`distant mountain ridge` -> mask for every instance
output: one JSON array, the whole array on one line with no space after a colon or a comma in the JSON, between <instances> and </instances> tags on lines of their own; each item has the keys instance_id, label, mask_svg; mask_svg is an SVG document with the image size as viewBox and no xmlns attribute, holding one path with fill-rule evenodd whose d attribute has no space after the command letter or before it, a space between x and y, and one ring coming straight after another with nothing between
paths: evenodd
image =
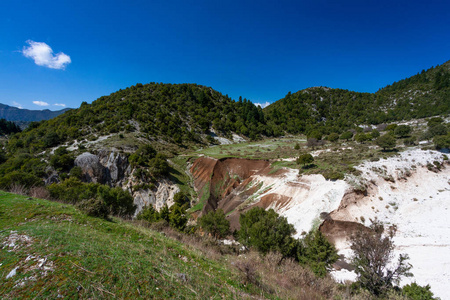
<instances>
[{"instance_id":1,"label":"distant mountain ridge","mask_svg":"<svg viewBox=\"0 0 450 300\"><path fill-rule=\"evenodd\" d=\"M43 110L34 110L22 109L3 104L0 103L0 119L4 119L8 121L19 122L29 122L47 120L51 119L71 109L72 108L66 108L61 110L55 111L51 111L47 109Z\"/></svg>"}]
</instances>

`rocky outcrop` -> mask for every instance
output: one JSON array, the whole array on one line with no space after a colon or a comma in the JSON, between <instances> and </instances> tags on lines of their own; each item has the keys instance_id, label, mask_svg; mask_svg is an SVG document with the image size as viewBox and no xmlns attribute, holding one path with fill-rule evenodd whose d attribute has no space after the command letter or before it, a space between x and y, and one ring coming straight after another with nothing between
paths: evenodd
<instances>
[{"instance_id":1,"label":"rocky outcrop","mask_svg":"<svg viewBox=\"0 0 450 300\"><path fill-rule=\"evenodd\" d=\"M75 165L81 168L82 172L82 176L83 181L88 182L99 183L106 184L106 172L105 167L101 164L98 156L88 152L84 152L75 159Z\"/></svg>"},{"instance_id":2,"label":"rocky outcrop","mask_svg":"<svg viewBox=\"0 0 450 300\"><path fill-rule=\"evenodd\" d=\"M131 166L129 165L127 156L124 154L114 152L110 152L105 150L101 150L98 154L100 164L104 167L104 177L107 184L112 185L117 185L122 186L125 178L131 174Z\"/></svg>"},{"instance_id":3,"label":"rocky outcrop","mask_svg":"<svg viewBox=\"0 0 450 300\"><path fill-rule=\"evenodd\" d=\"M152 190L148 189L144 189L133 192L134 203L137 207L135 215L136 215L146 206L153 205L158 212L166 203L169 207L174 204L173 199L175 194L180 191L179 187L171 181L166 179L161 179L163 180L158 181L156 188Z\"/></svg>"},{"instance_id":4,"label":"rocky outcrop","mask_svg":"<svg viewBox=\"0 0 450 300\"><path fill-rule=\"evenodd\" d=\"M173 182L167 179L162 179L157 182L155 189L143 189L135 190L134 187L145 183L133 176L133 170L129 163L126 155L121 153L104 150L100 150L97 155L87 152L80 155L75 159L75 165L81 168L82 172L82 180L88 182L106 184L110 186L118 186L128 190L132 195L134 199L134 203L137 207L136 214L140 212L144 206L153 205L158 211L165 203L170 207L173 203L173 197L179 190L178 186Z\"/></svg>"}]
</instances>

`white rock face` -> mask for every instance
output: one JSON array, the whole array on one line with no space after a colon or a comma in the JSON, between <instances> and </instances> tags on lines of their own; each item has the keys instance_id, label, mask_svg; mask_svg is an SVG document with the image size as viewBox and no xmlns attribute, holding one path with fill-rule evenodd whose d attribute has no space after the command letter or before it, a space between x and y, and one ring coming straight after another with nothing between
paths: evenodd
<instances>
[{"instance_id":1,"label":"white rock face","mask_svg":"<svg viewBox=\"0 0 450 300\"><path fill-rule=\"evenodd\" d=\"M274 209L282 215L287 217L289 223L293 224L299 238L303 231L309 231L312 227L322 223L319 217L322 212L328 212L333 219L337 220L362 223L367 226L376 218L386 224L396 224L398 229L394 241L396 246L395 254L405 253L409 255L414 277L403 280L402 285L415 281L421 285L430 284L432 292L443 299L450 299L450 290L448 286L450 279L450 224L448 220L450 213L450 165L444 159L443 152L415 149L401 152L398 156L373 162L366 162L357 167L362 173L360 177L349 176L345 180L327 181L320 175L297 176L298 170L289 170L280 175L254 175L251 179L252 186L262 185L253 196L253 202L264 202L265 197L270 197L270 201L262 206ZM332 273L338 281L355 280L356 276L353 272L343 269ZM347 240L336 240L336 247L346 258L350 258L352 254ZM354 187L359 186L367 186L367 193L353 193ZM436 170L434 162L441 164L441 171Z\"/></svg>"},{"instance_id":2,"label":"white rock face","mask_svg":"<svg viewBox=\"0 0 450 300\"><path fill-rule=\"evenodd\" d=\"M174 183L166 179L163 179L158 182L157 186L156 191L145 189L147 190L140 190L133 193L134 203L137 207L135 214L135 217L145 206L152 205L159 211L166 203L169 207L174 204L173 199L175 194L180 191L179 187Z\"/></svg>"},{"instance_id":3,"label":"white rock face","mask_svg":"<svg viewBox=\"0 0 450 300\"><path fill-rule=\"evenodd\" d=\"M409 261L413 266L412 272L415 277L402 280L402 285L415 281L421 285L430 284L432 292L437 296L446 299L450 298L450 291L447 286L450 281L450 225L447 218L450 214L450 167L443 159L443 154L436 151L424 151L417 149L402 152L399 156L381 160L376 162L367 162L355 168L364 172L361 176L369 187L367 196L358 199L357 203L349 204L331 213L332 219L345 221L362 222L361 217L365 220L364 224L369 225L371 219L376 218L384 223L397 225L398 229L394 240L396 247L395 254L406 253L411 257ZM428 170L427 165L431 166L436 161L446 165L441 171L435 172ZM336 245L341 253L351 253L347 243L342 241ZM341 274L348 278L347 274Z\"/></svg>"},{"instance_id":4,"label":"white rock face","mask_svg":"<svg viewBox=\"0 0 450 300\"><path fill-rule=\"evenodd\" d=\"M264 183L260 189L264 191L257 197L257 201L262 198L271 194L275 194L289 200L282 203L274 201L268 208L272 208L280 214L286 217L289 223L293 224L297 232L295 237L300 237L303 231L307 232L312 229L314 225L318 226L320 223L320 214L324 212L328 213L338 208L342 198L349 186L344 180L328 181L321 175L310 175L298 176L298 170L288 169L285 173L279 176L267 176L255 175L251 177L254 184Z\"/></svg>"}]
</instances>

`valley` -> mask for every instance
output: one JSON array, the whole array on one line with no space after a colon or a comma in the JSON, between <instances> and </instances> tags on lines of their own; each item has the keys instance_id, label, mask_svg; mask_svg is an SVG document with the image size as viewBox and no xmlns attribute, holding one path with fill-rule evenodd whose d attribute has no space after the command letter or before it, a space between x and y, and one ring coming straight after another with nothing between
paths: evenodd
<instances>
[{"instance_id":1,"label":"valley","mask_svg":"<svg viewBox=\"0 0 450 300\"><path fill-rule=\"evenodd\" d=\"M246 99L236 101L208 87L194 84L139 84L68 111L50 120L33 123L23 131L5 133L1 140L0 163L0 188L11 193L1 192L5 200L0 215L3 248L0 252L9 263L0 266L0 273L7 284L9 297L21 296L25 285L36 280L41 285L47 273L28 277L23 256L46 259L53 254L11 253L8 245L21 234L37 236L41 242L50 231L39 231L47 224L38 216L39 227L27 226L39 214L51 219L53 215L62 215L60 222L77 218L77 225L88 224L97 231L103 226L125 240L117 244L121 250L128 237L136 252L121 251L110 256L142 255L142 264L148 265L160 261L158 280L164 282L162 292L155 280L145 293L155 296L176 297L170 290L181 282L189 285L181 292L195 299L205 275L227 283L228 288L211 287L202 297L226 297L249 298L259 293L267 298L277 298L284 284L269 285L270 274L262 275L267 255L280 255L277 269L282 264L324 285L317 293L304 280L299 288L318 299L364 297L365 287L350 284L359 278L352 265L351 239L356 232L369 228L373 222L380 221L387 227L396 228L394 258L404 253L409 255L414 277L402 278L399 286L389 285L389 292L403 297L401 287L415 282L425 289L428 284L434 295L443 299L449 297L446 285L450 280L450 227L447 222L450 194L450 171L448 155L450 144L450 81L435 85L436 74L450 73L450 61L370 94L322 87L315 87L292 93L263 109ZM259 249L242 237L242 219L255 211L266 212L274 220L268 230L256 229L261 237L286 221L284 244L266 248L264 241ZM209 232L201 223L205 216L223 213L222 220L229 228L222 234ZM100 297L108 294L95 275L95 286L83 289L83 297ZM128 293L121 290L129 287L123 281L119 286L108 281L105 285L121 297L141 295L139 290ZM92 273L108 274L97 260L102 251L99 245L90 244L95 253L94 262L82 261L97 270ZM322 243L326 257L318 259L308 241L313 235L313 243ZM174 248L184 263L161 259ZM36 214L25 198L49 209ZM296 285L285 278L291 287L282 298L295 298ZM71 252L71 261L79 261L76 251L62 250L59 243L56 252ZM11 282L13 265L20 274L20 280ZM159 248L150 251L147 239L158 242ZM143 284L134 271L129 271L135 280L133 287ZM183 247L203 248L194 255ZM202 255L211 256L206 265L200 265ZM51 284L58 285L67 278L62 275ZM15 222L7 219L6 211L16 216ZM70 232L70 226L64 222L60 230ZM68 265L53 257L54 265ZM69 295L73 296L75 283L71 282ZM208 276L210 268L216 269L214 276ZM141 272L152 275L152 270L145 268ZM203 270L190 273L190 267ZM171 271L160 271L169 264ZM156 250L157 256L146 256ZM93 238L101 241L100 233ZM193 276L201 279L184 280Z\"/></svg>"}]
</instances>

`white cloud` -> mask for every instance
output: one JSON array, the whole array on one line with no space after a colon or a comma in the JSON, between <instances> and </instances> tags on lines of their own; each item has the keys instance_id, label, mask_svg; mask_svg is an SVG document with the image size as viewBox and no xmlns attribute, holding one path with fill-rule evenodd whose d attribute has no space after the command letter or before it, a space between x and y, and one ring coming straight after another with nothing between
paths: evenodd
<instances>
[{"instance_id":1,"label":"white cloud","mask_svg":"<svg viewBox=\"0 0 450 300\"><path fill-rule=\"evenodd\" d=\"M71 57L61 52L56 54L54 54L50 46L45 43L41 42L37 42L30 40L26 42L30 45L23 48L22 53L25 57L33 59L36 64L40 66L43 66L54 69L65 69L67 64L71 63Z\"/></svg>"},{"instance_id":2,"label":"white cloud","mask_svg":"<svg viewBox=\"0 0 450 300\"><path fill-rule=\"evenodd\" d=\"M271 104L272 103L270 103L266 101L265 103L253 103L257 106L261 106L259 107L264 108Z\"/></svg>"},{"instance_id":3,"label":"white cloud","mask_svg":"<svg viewBox=\"0 0 450 300\"><path fill-rule=\"evenodd\" d=\"M12 105L20 109L24 108L23 107L21 104L15 101L14 102L13 100Z\"/></svg>"},{"instance_id":4,"label":"white cloud","mask_svg":"<svg viewBox=\"0 0 450 300\"><path fill-rule=\"evenodd\" d=\"M33 101L33 104L40 106L48 106L50 105L46 102L42 101Z\"/></svg>"},{"instance_id":5,"label":"white cloud","mask_svg":"<svg viewBox=\"0 0 450 300\"><path fill-rule=\"evenodd\" d=\"M56 103L52 105L56 106L65 107L66 107L66 104L58 103Z\"/></svg>"}]
</instances>

